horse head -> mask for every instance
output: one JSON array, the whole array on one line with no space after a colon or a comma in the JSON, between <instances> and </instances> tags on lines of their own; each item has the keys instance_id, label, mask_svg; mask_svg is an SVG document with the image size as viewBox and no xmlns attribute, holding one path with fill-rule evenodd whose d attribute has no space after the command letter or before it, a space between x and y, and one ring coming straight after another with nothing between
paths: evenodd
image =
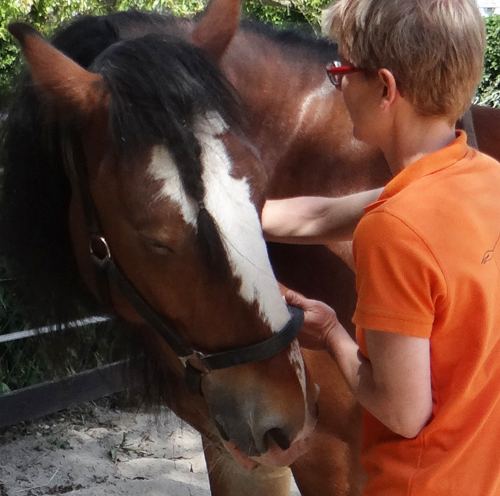
<instances>
[{"instance_id":1,"label":"horse head","mask_svg":"<svg viewBox=\"0 0 500 496\"><path fill-rule=\"evenodd\" d=\"M231 450L245 465L250 457L266 465L288 465L301 453L315 422L317 391L305 369L296 339L279 344L284 329L290 337L290 314L272 270L260 226L259 212L264 200L265 180L256 150L246 138L237 97L209 55L217 61L232 37L230 28L222 43L214 42L202 23L191 35L198 45L163 35L154 34L113 44L86 70L42 39L32 27L17 23L9 28L21 43L36 88L50 121L60 134L65 171L72 188L68 216L73 250L81 275L91 292L134 326L150 344L150 351L178 375L183 375L186 366L196 374L214 426ZM270 340L275 348L273 353L254 351ZM234 357L240 348L251 358L239 361ZM220 367L214 365L222 355L227 361Z\"/></svg>"}]
</instances>

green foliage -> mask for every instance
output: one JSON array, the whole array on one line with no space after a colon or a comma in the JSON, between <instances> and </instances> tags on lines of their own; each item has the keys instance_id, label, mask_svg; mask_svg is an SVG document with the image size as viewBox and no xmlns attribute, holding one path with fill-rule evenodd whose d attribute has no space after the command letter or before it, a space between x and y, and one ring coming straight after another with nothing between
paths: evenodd
<instances>
[{"instance_id":1,"label":"green foliage","mask_svg":"<svg viewBox=\"0 0 500 496\"><path fill-rule=\"evenodd\" d=\"M493 15L485 19L487 47L486 48L484 64L484 73L483 78L478 88L477 95L475 99L475 103L500 108L500 15Z\"/></svg>"},{"instance_id":2,"label":"green foliage","mask_svg":"<svg viewBox=\"0 0 500 496\"><path fill-rule=\"evenodd\" d=\"M291 5L285 7L281 6L275 6L265 5L258 0L248 0L243 4L244 17L251 19L257 19L273 25L277 27L286 27L293 23L303 23L305 20L301 13Z\"/></svg>"},{"instance_id":3,"label":"green foliage","mask_svg":"<svg viewBox=\"0 0 500 496\"><path fill-rule=\"evenodd\" d=\"M318 34L321 32L322 12L326 7L332 3L332 0L291 0L293 7L299 11L303 16L306 21L313 27L314 31Z\"/></svg>"},{"instance_id":4,"label":"green foliage","mask_svg":"<svg viewBox=\"0 0 500 496\"><path fill-rule=\"evenodd\" d=\"M321 29L321 12L332 0L296 0L292 0L284 5L277 4L273 5L265 4L258 0L247 0L243 5L244 13L247 18L256 19L273 25L278 28L285 28L294 25L306 25L318 34Z\"/></svg>"}]
</instances>

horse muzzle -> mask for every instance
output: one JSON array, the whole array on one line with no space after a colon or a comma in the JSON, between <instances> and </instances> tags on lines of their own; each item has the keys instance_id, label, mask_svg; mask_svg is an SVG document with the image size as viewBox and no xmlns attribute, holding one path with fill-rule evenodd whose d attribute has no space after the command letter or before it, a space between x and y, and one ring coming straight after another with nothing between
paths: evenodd
<instances>
[{"instance_id":1,"label":"horse muzzle","mask_svg":"<svg viewBox=\"0 0 500 496\"><path fill-rule=\"evenodd\" d=\"M287 466L308 449L308 442L316 423L318 413L317 404L319 388L311 382L303 391L296 376L295 381L291 373L285 375L281 381L277 379L264 381L259 380L259 372L268 377L267 371L258 371L258 364L253 364L250 370L246 367L236 367L228 375L227 371L214 372L205 377L203 383L203 392L209 406L210 416L226 447L244 468L251 468L256 463L272 467Z\"/></svg>"}]
</instances>

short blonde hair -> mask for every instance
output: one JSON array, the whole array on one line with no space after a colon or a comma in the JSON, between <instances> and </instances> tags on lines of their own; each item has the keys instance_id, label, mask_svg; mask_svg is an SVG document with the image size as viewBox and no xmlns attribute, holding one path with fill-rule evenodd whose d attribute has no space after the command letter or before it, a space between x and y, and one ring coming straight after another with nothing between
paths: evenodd
<instances>
[{"instance_id":1,"label":"short blonde hair","mask_svg":"<svg viewBox=\"0 0 500 496\"><path fill-rule=\"evenodd\" d=\"M403 95L421 115L445 116L454 121L464 114L470 103L482 74L485 43L485 30L484 23L475 0L337 0L325 13L325 21L329 36L339 43L339 52L353 65L374 73L383 68L391 70Z\"/></svg>"}]
</instances>

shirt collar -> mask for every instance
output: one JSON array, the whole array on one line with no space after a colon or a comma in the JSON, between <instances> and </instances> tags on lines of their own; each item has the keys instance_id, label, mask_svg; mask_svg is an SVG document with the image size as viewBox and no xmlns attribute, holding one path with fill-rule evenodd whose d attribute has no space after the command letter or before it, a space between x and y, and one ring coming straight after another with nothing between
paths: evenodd
<instances>
[{"instance_id":1,"label":"shirt collar","mask_svg":"<svg viewBox=\"0 0 500 496\"><path fill-rule=\"evenodd\" d=\"M445 147L437 151L427 155L406 167L389 181L379 197L377 201L365 207L365 212L371 211L401 191L410 184L423 177L448 167L454 164L458 161L464 158L468 151L466 132L457 129L455 140Z\"/></svg>"}]
</instances>

